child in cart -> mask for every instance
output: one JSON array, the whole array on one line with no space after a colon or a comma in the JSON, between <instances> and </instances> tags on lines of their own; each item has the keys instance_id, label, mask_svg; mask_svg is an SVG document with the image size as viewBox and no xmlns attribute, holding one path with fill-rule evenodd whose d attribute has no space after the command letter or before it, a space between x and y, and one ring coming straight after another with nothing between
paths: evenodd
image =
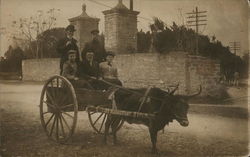
<instances>
[{"instance_id":1,"label":"child in cart","mask_svg":"<svg viewBox=\"0 0 250 157\"><path fill-rule=\"evenodd\" d=\"M72 84L75 88L84 88L93 89L93 88L86 80L80 79L79 78L77 75L77 69L78 69L76 61L76 55L77 51L73 50L69 50L68 53L68 59L63 65L63 69L62 76L66 77Z\"/></svg>"}]
</instances>

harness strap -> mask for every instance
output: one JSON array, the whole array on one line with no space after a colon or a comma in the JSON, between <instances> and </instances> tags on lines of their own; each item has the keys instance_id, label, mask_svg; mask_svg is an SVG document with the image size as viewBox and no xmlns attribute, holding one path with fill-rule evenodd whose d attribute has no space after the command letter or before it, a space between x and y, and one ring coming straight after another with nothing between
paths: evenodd
<instances>
[{"instance_id":1,"label":"harness strap","mask_svg":"<svg viewBox=\"0 0 250 157\"><path fill-rule=\"evenodd\" d=\"M148 95L152 87L148 87L145 93L144 92L144 97L143 95L142 100L139 107L138 112L140 112L143 105L147 99L148 97Z\"/></svg>"}]
</instances>

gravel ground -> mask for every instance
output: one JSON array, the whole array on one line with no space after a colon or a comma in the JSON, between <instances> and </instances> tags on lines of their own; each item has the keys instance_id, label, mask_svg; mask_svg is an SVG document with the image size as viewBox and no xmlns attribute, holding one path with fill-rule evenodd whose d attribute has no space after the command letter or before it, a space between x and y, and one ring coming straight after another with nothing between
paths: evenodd
<instances>
[{"instance_id":1,"label":"gravel ground","mask_svg":"<svg viewBox=\"0 0 250 157\"><path fill-rule=\"evenodd\" d=\"M85 112L80 112L76 130L72 140L69 144L65 145L58 144L53 142L48 139L43 130L40 123L38 103L42 86L38 83L17 83L13 82L9 83L0 83L0 90L1 134L1 148L0 152L2 157L74 157L84 156L89 157L93 156L116 157L126 157L130 156L135 157L164 156L196 156L200 157L207 156L246 156L248 153L248 133L247 129L248 122L247 118L240 116L236 118L227 116L211 114L204 114L196 112L189 114L190 125L186 128L181 127L176 121L165 127L165 132L159 132L158 141L157 145L160 152L157 156L150 153L151 149L151 144L148 133L147 128L141 125L133 125L125 124L118 134L119 145L114 146L111 142L111 137L107 145L102 144L102 135L96 134L91 127Z\"/></svg>"}]
</instances>

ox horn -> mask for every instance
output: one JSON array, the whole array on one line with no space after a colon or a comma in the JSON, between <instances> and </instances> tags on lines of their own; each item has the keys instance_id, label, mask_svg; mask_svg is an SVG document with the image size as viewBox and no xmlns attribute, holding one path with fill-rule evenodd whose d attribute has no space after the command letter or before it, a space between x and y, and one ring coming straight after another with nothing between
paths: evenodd
<instances>
[{"instance_id":1,"label":"ox horn","mask_svg":"<svg viewBox=\"0 0 250 157\"><path fill-rule=\"evenodd\" d=\"M173 89L170 93L170 95L173 95L178 88L179 87L179 83L178 83L175 88L176 89Z\"/></svg>"},{"instance_id":2,"label":"ox horn","mask_svg":"<svg viewBox=\"0 0 250 157\"><path fill-rule=\"evenodd\" d=\"M189 98L195 97L196 96L200 94L202 90L202 86L200 84L198 93L196 93L192 95L186 96Z\"/></svg>"}]
</instances>

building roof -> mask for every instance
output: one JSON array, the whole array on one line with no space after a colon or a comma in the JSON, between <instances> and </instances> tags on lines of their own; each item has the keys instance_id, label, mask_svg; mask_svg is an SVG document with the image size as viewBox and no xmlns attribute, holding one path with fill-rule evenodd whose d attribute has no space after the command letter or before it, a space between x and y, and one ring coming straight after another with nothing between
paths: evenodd
<instances>
[{"instance_id":1,"label":"building roof","mask_svg":"<svg viewBox=\"0 0 250 157\"><path fill-rule=\"evenodd\" d=\"M78 16L68 19L70 22L79 20L84 19L90 19L98 21L101 20L99 18L95 18L90 16L86 13L86 4L83 4L82 7L82 14Z\"/></svg>"}]
</instances>

